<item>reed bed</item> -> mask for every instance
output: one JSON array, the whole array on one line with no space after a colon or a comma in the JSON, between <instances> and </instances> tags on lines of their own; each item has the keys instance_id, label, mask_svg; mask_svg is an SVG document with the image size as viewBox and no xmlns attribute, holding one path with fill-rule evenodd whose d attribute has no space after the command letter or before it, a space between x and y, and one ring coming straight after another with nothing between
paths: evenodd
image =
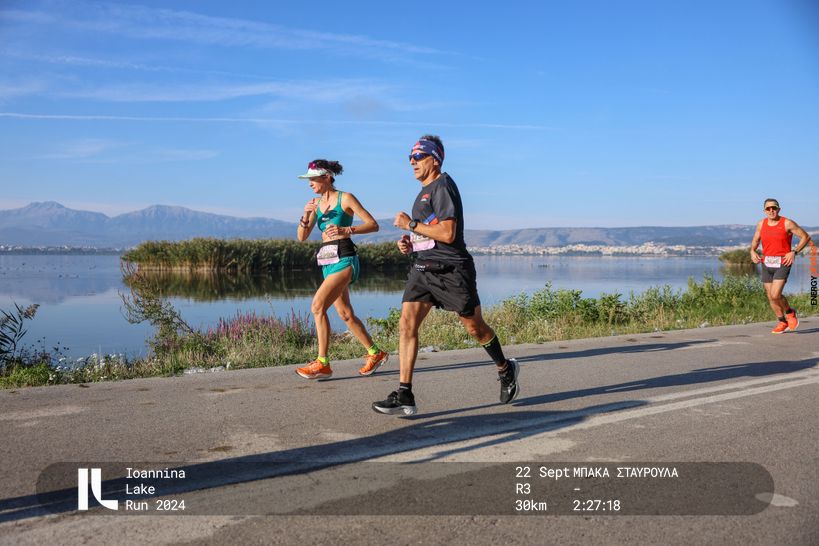
<instances>
[{"instance_id":1,"label":"reed bed","mask_svg":"<svg viewBox=\"0 0 819 546\"><path fill-rule=\"evenodd\" d=\"M267 273L279 271L315 269L315 255L321 243L314 241L299 242L294 240L274 239L233 239L195 238L184 241L147 241L123 254L122 259L143 269L232 271L246 273ZM409 258L399 252L395 243L364 244L357 246L363 268L376 270L409 267Z\"/></svg>"}]
</instances>

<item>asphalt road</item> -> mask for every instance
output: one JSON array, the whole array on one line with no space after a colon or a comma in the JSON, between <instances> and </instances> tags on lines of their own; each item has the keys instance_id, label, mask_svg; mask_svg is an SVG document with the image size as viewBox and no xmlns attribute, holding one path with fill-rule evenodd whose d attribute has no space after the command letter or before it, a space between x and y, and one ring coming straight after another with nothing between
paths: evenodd
<instances>
[{"instance_id":1,"label":"asphalt road","mask_svg":"<svg viewBox=\"0 0 819 546\"><path fill-rule=\"evenodd\" d=\"M291 367L209 373L78 386L74 385L0 391L0 544L146 543L545 544L601 543L728 544L819 544L819 317L803 319L799 331L774 337L768 323L507 347L506 352L521 361L521 395L512 405L500 405L495 371L482 349L422 354L413 385L420 413L409 419L378 415L369 408L397 386L397 361L367 379L356 375L358 361L334 361L335 378L319 383L299 379ZM102 498L120 501L116 512L98 506L89 492L91 511L78 512L78 468L102 468ZM186 477L129 480L118 480L125 468L186 470ZM615 473L624 468L652 469L647 475L580 479L571 473L603 469ZM155 507L182 502L186 508L157 515ZM567 478L540 477L540 473L568 468ZM133 492L135 483L155 485L155 492ZM145 501L148 512L133 511Z\"/></svg>"}]
</instances>

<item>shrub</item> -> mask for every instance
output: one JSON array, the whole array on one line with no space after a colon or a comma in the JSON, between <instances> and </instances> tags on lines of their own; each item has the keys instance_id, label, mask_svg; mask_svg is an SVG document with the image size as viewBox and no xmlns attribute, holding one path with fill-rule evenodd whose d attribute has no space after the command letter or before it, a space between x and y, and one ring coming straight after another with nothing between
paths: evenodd
<instances>
[{"instance_id":1,"label":"shrub","mask_svg":"<svg viewBox=\"0 0 819 546\"><path fill-rule=\"evenodd\" d=\"M9 312L0 309L0 370L6 365L6 363L15 359L17 355L19 343L26 333L25 321L33 319L40 304L34 304L24 308L14 302L15 311Z\"/></svg>"},{"instance_id":2,"label":"shrub","mask_svg":"<svg viewBox=\"0 0 819 546\"><path fill-rule=\"evenodd\" d=\"M754 265L748 249L736 249L738 250L726 251L719 255L719 260L728 265L748 266L753 267Z\"/></svg>"}]
</instances>

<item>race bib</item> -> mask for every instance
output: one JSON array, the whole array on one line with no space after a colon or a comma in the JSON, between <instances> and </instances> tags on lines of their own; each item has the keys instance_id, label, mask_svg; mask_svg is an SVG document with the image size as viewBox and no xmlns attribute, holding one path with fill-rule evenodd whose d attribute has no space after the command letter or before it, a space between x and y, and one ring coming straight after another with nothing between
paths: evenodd
<instances>
[{"instance_id":1,"label":"race bib","mask_svg":"<svg viewBox=\"0 0 819 546\"><path fill-rule=\"evenodd\" d=\"M340 259L338 254L339 250L338 244L331 244L320 247L320 248L317 254L317 262L319 266L331 265L334 264L339 263Z\"/></svg>"},{"instance_id":2,"label":"race bib","mask_svg":"<svg viewBox=\"0 0 819 546\"><path fill-rule=\"evenodd\" d=\"M769 268L780 268L782 264L782 256L764 256L764 265Z\"/></svg>"},{"instance_id":3,"label":"race bib","mask_svg":"<svg viewBox=\"0 0 819 546\"><path fill-rule=\"evenodd\" d=\"M410 238L413 252L417 252L422 251L429 250L435 247L436 240L414 233L411 233Z\"/></svg>"}]
</instances>

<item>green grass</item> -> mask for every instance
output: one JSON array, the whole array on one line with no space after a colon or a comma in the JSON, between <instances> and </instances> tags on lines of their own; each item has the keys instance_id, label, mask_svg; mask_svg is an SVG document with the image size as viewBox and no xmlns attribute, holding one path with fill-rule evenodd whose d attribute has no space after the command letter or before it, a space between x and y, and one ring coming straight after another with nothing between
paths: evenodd
<instances>
[{"instance_id":1,"label":"green grass","mask_svg":"<svg viewBox=\"0 0 819 546\"><path fill-rule=\"evenodd\" d=\"M0 375L0 388L14 388L45 385L55 382L56 375L49 364L44 362L28 365L10 366L5 374Z\"/></svg>"},{"instance_id":2,"label":"green grass","mask_svg":"<svg viewBox=\"0 0 819 546\"><path fill-rule=\"evenodd\" d=\"M721 281L707 275L700 283L690 279L686 290L674 290L667 286L651 288L639 294L604 294L596 298L584 298L579 290L555 290L549 284L532 294L520 294L483 310L488 323L494 328L503 344L533 343L677 329L771 321L772 314L759 279L753 276L727 276ZM7 388L34 385L89 382L137 377L177 375L187 368L223 367L233 369L305 363L316 356L315 333L309 318L296 315L284 319L250 314L239 314L206 331L186 332L182 329L151 341L155 355L148 358L129 360L114 356L92 357L76 369L55 367L40 359L29 366L19 363L0 374L0 386ZM433 311L422 325L419 346L433 346L440 350L476 347L477 343L471 340L453 313ZM398 344L399 309L393 309L386 317L368 319L369 331L385 350L396 351ZM365 352L357 340L346 334L333 334L330 349L330 360L363 357ZM818 308L811 306L809 294L787 295L792 305L804 315L816 314Z\"/></svg>"}]
</instances>

